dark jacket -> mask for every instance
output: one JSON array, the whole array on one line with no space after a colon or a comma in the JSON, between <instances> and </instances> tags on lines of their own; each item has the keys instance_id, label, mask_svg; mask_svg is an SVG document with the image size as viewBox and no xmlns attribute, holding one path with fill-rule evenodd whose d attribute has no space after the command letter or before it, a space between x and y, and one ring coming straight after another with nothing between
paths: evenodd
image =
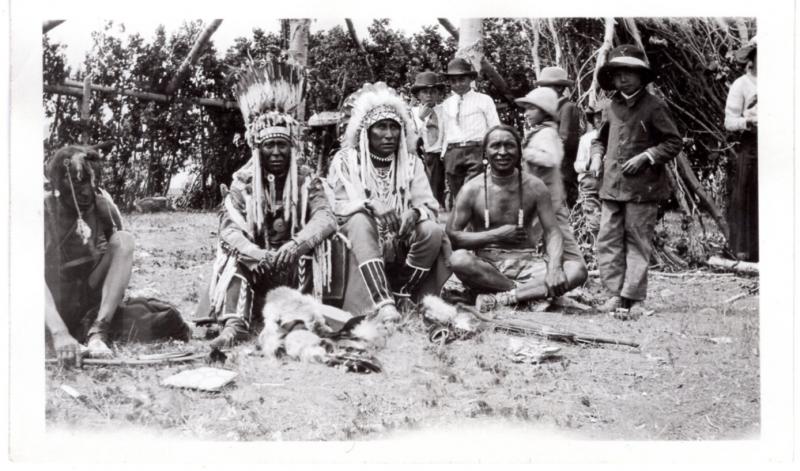
<instances>
[{"instance_id":1,"label":"dark jacket","mask_svg":"<svg viewBox=\"0 0 800 471\"><path fill-rule=\"evenodd\" d=\"M599 198L617 201L644 202L658 202L669 198L670 190L665 164L680 153L682 145L681 137L665 103L644 89L635 97L626 100L620 92L616 92L606 110L607 118L599 130L597 138L592 142L591 155L603 155L603 172ZM621 166L629 159L645 151L649 152L654 163L647 162L636 175L622 175Z\"/></svg>"},{"instance_id":2,"label":"dark jacket","mask_svg":"<svg viewBox=\"0 0 800 471\"><path fill-rule=\"evenodd\" d=\"M574 176L575 172L572 166L576 157L580 136L580 114L576 105L568 100L566 97L561 97L558 102L558 121L559 119L558 133L564 144L564 162L569 161L570 173ZM562 169L562 174L564 171L565 165Z\"/></svg>"}]
</instances>

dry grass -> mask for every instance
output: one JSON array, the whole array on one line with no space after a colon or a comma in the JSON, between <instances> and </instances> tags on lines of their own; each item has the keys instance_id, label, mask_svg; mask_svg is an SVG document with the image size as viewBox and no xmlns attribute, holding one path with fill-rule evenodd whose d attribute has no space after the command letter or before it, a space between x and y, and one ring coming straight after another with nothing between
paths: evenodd
<instances>
[{"instance_id":1,"label":"dry grass","mask_svg":"<svg viewBox=\"0 0 800 471\"><path fill-rule=\"evenodd\" d=\"M419 319L406 322L377 356L386 370L380 374L358 375L320 365L266 360L249 343L237 348L225 366L239 373L235 383L217 394L160 387L160 379L192 366L166 365L143 367L90 367L77 371L48 367L46 414L48 426L94 430L129 428L165 431L178 436L219 440L337 440L382 438L398 430L418 429L470 420L491 420L553 427L589 438L690 440L739 438L759 433L758 295L748 296L723 308L722 302L756 285L757 280L697 273L680 277L651 276L649 305L657 314L624 323L597 314L515 313L562 329L639 340L641 348L560 344L562 359L538 365L515 364L503 356L509 336L491 331L441 347L430 343ZM190 318L199 292L207 282L216 228L214 213L174 213L128 217L139 246L131 290L150 294L176 304ZM204 341L195 340L185 345L136 345L120 347L123 354L178 349L203 350ZM88 396L85 402L76 401L58 388L65 383ZM584 289L584 298L600 300L601 291L595 278Z\"/></svg>"}]
</instances>

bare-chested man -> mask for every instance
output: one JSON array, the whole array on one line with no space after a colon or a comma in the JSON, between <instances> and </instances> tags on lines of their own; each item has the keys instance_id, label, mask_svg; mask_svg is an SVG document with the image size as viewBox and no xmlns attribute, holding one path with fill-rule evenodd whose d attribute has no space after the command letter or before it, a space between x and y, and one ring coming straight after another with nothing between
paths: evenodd
<instances>
[{"instance_id":1,"label":"bare-chested man","mask_svg":"<svg viewBox=\"0 0 800 471\"><path fill-rule=\"evenodd\" d=\"M456 200L454 210L447 224L447 232L455 249L450 260L453 271L464 284L479 293L476 305L483 313L500 305L513 305L520 302L561 295L580 284L586 277L585 267L581 264L562 260L563 243L548 189L540 179L524 171L520 177L519 162L521 151L521 138L514 128L501 124L490 129L483 140L484 158L488 160L489 167L483 176L474 178L464 185ZM541 223L547 254L544 259L535 252L537 243L532 227L537 218Z\"/></svg>"}]
</instances>

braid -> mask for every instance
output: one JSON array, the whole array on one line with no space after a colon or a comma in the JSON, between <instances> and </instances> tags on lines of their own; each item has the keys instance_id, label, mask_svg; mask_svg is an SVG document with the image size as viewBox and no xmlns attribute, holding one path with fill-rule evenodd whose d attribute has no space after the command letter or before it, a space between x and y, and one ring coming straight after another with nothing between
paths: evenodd
<instances>
[{"instance_id":1,"label":"braid","mask_svg":"<svg viewBox=\"0 0 800 471\"><path fill-rule=\"evenodd\" d=\"M518 176L518 197L519 205L517 225L519 227L523 226L524 213L523 208L523 187L522 176L521 155L517 163Z\"/></svg>"},{"instance_id":2,"label":"braid","mask_svg":"<svg viewBox=\"0 0 800 471\"><path fill-rule=\"evenodd\" d=\"M486 159L484 154L483 162L484 166L484 200L485 204L484 211L484 221L485 229L490 229L489 209L488 174L489 170L488 159Z\"/></svg>"}]
</instances>

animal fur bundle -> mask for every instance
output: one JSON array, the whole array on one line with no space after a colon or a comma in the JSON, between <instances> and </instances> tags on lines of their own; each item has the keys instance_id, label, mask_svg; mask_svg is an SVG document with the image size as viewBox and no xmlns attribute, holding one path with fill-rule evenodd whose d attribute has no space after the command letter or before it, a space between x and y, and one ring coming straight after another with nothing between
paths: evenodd
<instances>
[{"instance_id":1,"label":"animal fur bundle","mask_svg":"<svg viewBox=\"0 0 800 471\"><path fill-rule=\"evenodd\" d=\"M261 349L269 355L277 357L284 353L290 358L306 362L324 362L339 349L338 341L345 339L351 340L348 345L352 346L354 341L364 350L379 346L384 337L375 322L363 320L351 328L347 327L336 333L326 322L325 311L337 310L341 319L343 311L331 306L324 305L315 298L288 287L280 287L274 289L267 294L265 305L263 309L264 328L258 340Z\"/></svg>"},{"instance_id":2,"label":"animal fur bundle","mask_svg":"<svg viewBox=\"0 0 800 471\"><path fill-rule=\"evenodd\" d=\"M421 312L424 319L431 323L443 326L449 326L458 331L463 332L477 332L480 322L469 309L461 305L456 306L449 304L437 296L431 295L427 295L422 299L421 306Z\"/></svg>"}]
</instances>

